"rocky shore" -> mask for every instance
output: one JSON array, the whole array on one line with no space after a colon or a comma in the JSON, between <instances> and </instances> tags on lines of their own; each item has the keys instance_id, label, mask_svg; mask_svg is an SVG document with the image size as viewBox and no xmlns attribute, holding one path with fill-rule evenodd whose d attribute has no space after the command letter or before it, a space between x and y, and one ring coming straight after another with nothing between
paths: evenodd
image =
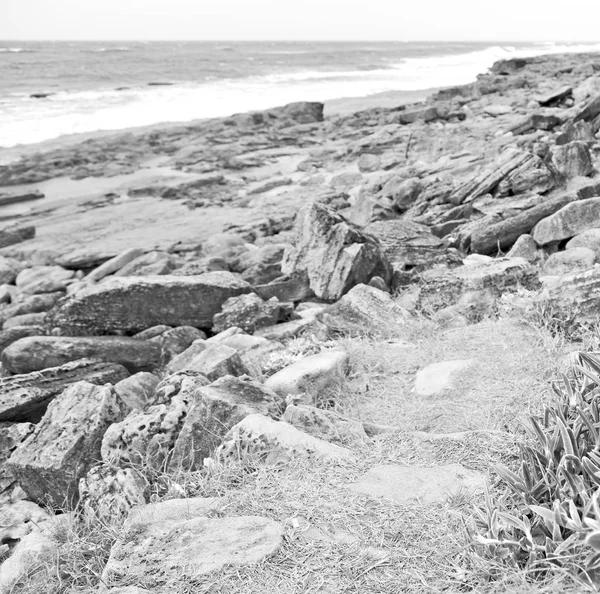
<instances>
[{"instance_id":1,"label":"rocky shore","mask_svg":"<svg viewBox=\"0 0 600 594\"><path fill-rule=\"evenodd\" d=\"M50 527L83 514L124 517L127 537L116 538L99 583L69 592L172 592L176 582L210 576L228 566L251 566L273 557L291 537L280 517L223 513L215 497L190 497L186 490L162 489L166 477L210 474L216 468L284 468L302 459L334 469L360 463L362 445L415 429L388 423L367 413L352 417L338 413L339 386L354 373L353 342L369 340L396 353L405 352L407 330L424 319L438 332L461 331L509 314L507 303L526 308L539 304L584 323L598 319L600 275L600 55L579 54L501 61L471 85L440 90L425 102L323 117L323 103L301 103L194 124L98 137L48 152L29 154L0 167L0 361L0 556L0 593L39 591L58 548ZM400 484L403 501L441 504L450 492L481 491L486 473L461 463L402 466L393 458L354 477L351 490L369 498L386 497ZM474 360L453 358L410 371L410 390L423 400L443 392ZM477 432L465 417L453 430ZM422 426L421 440L444 433Z\"/></svg>"}]
</instances>

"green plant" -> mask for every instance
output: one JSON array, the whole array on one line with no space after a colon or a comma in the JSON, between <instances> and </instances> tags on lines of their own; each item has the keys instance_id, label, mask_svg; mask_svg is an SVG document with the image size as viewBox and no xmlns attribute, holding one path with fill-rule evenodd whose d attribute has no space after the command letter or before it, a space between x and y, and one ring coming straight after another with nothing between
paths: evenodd
<instances>
[{"instance_id":1,"label":"green plant","mask_svg":"<svg viewBox=\"0 0 600 594\"><path fill-rule=\"evenodd\" d=\"M588 584L598 583L600 576L600 361L590 354L580 353L569 377L563 374L561 383L552 385L556 399L545 407L543 418L531 418L530 441L521 446L519 467L513 470L500 466L495 469L506 490L496 498L488 490L483 507L477 509L468 530L472 549L479 555L492 560L501 567L509 566L530 571L532 575L545 576L554 570L568 570Z\"/></svg>"}]
</instances>

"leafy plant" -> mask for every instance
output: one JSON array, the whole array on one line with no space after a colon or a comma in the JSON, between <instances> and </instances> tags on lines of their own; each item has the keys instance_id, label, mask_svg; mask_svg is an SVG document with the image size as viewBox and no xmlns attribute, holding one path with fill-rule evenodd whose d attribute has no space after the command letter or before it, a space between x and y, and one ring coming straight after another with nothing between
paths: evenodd
<instances>
[{"instance_id":1,"label":"leafy plant","mask_svg":"<svg viewBox=\"0 0 600 594\"><path fill-rule=\"evenodd\" d=\"M569 570L590 585L600 581L600 360L590 354L578 353L576 363L569 377L563 374L560 382L552 385L556 398L546 407L542 418L531 418L530 441L521 446L519 466L513 470L502 466L495 469L506 490L499 498L486 491L484 506L477 509L468 529L472 548L478 555L494 561L500 567L511 566L516 569L525 569L533 575L545 576L554 570Z\"/></svg>"}]
</instances>

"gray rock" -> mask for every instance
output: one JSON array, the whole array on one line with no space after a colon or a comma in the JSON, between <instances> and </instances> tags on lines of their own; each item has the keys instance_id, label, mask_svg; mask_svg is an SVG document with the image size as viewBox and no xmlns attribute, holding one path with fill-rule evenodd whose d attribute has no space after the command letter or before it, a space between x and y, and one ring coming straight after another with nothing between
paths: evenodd
<instances>
[{"instance_id":1,"label":"gray rock","mask_svg":"<svg viewBox=\"0 0 600 594\"><path fill-rule=\"evenodd\" d=\"M296 458L313 458L339 461L352 459L353 455L350 450L327 442L300 431L288 423L275 421L265 416L258 414L248 416L229 431L225 437L223 443L217 450L214 457L218 460L229 460L237 462L273 464L287 463Z\"/></svg>"},{"instance_id":2,"label":"gray rock","mask_svg":"<svg viewBox=\"0 0 600 594\"><path fill-rule=\"evenodd\" d=\"M582 321L596 322L600 305L600 268L594 267L593 269L580 273L566 275L562 277L539 296L539 300L558 311L572 312Z\"/></svg>"},{"instance_id":3,"label":"gray rock","mask_svg":"<svg viewBox=\"0 0 600 594\"><path fill-rule=\"evenodd\" d=\"M276 393L252 379L227 376L218 380L209 386L199 388L195 393L193 401L177 438L169 464L170 470L189 471L203 469L203 459L210 456L230 429L250 414L259 413L266 415L276 413L282 406L282 400Z\"/></svg>"},{"instance_id":4,"label":"gray rock","mask_svg":"<svg viewBox=\"0 0 600 594\"><path fill-rule=\"evenodd\" d=\"M206 339L206 334L200 330L191 326L180 326L176 328L168 328L157 336L149 339L162 347L162 358L163 362L168 362L174 357L180 354L190 347L193 342L200 339Z\"/></svg>"},{"instance_id":5,"label":"gray rock","mask_svg":"<svg viewBox=\"0 0 600 594\"><path fill-rule=\"evenodd\" d=\"M418 372L415 379L415 391L418 396L432 396L440 394L452 387L457 377L461 371L469 367L474 363L474 359L466 359L464 360L454 360L435 363L429 365Z\"/></svg>"},{"instance_id":6,"label":"gray rock","mask_svg":"<svg viewBox=\"0 0 600 594\"><path fill-rule=\"evenodd\" d=\"M389 294L376 288L365 285L358 285L345 295L337 302L317 314L317 319L325 325L331 333L338 334L356 336L374 334L387 334L394 333L403 328L411 317L409 312L393 300Z\"/></svg>"},{"instance_id":7,"label":"gray rock","mask_svg":"<svg viewBox=\"0 0 600 594\"><path fill-rule=\"evenodd\" d=\"M238 376L246 374L247 370L243 364L236 350L222 344L206 344L206 341L195 341L190 348L185 351L170 362L167 369L171 373L184 370L200 372L208 378L213 381L225 375L231 375Z\"/></svg>"},{"instance_id":8,"label":"gray rock","mask_svg":"<svg viewBox=\"0 0 600 594\"><path fill-rule=\"evenodd\" d=\"M123 417L125 408L111 386L98 386L85 382L78 382L67 389L50 403L44 416L30 437L11 454L8 465L28 497L34 501L49 502L62 507L66 502L72 504L77 500L79 479L83 477L99 457L102 436L110 424L118 421Z\"/></svg>"},{"instance_id":9,"label":"gray rock","mask_svg":"<svg viewBox=\"0 0 600 594\"><path fill-rule=\"evenodd\" d=\"M127 263L113 274L117 277L136 276L165 275L169 274L179 266L180 264L174 256L165 252L155 251L141 255Z\"/></svg>"},{"instance_id":10,"label":"gray rock","mask_svg":"<svg viewBox=\"0 0 600 594\"><path fill-rule=\"evenodd\" d=\"M38 313L31 313L14 316L8 319L3 323L2 328L4 330L9 330L13 328L33 327L36 331L31 334L33 336L43 335L47 333L39 330L45 326L47 318L47 312L40 312Z\"/></svg>"},{"instance_id":11,"label":"gray rock","mask_svg":"<svg viewBox=\"0 0 600 594\"><path fill-rule=\"evenodd\" d=\"M27 373L60 366L72 361L83 359L94 359L106 362L119 363L131 371L143 370L156 367L160 361L161 353L160 346L149 341L144 341L133 338L109 336L75 337L45 336L33 336L19 339L4 349L1 356L2 364L12 373Z\"/></svg>"},{"instance_id":12,"label":"gray rock","mask_svg":"<svg viewBox=\"0 0 600 594\"><path fill-rule=\"evenodd\" d=\"M292 246L286 248L282 265L283 274L307 273L310 287L318 298L333 300L338 299L355 285L369 281L374 276L380 276L387 282L390 278L390 267L377 241L372 237L363 233L355 226L336 213L319 203L311 202L301 208L294 223Z\"/></svg>"},{"instance_id":13,"label":"gray rock","mask_svg":"<svg viewBox=\"0 0 600 594\"><path fill-rule=\"evenodd\" d=\"M89 360L81 360L58 367L28 374L18 375L6 378L0 378L0 421L37 421L45 410L49 402L69 386L74 383L83 381L94 384L101 385L108 383L117 383L129 375L126 369L120 365Z\"/></svg>"},{"instance_id":14,"label":"gray rock","mask_svg":"<svg viewBox=\"0 0 600 594\"><path fill-rule=\"evenodd\" d=\"M5 464L10 456L14 451L33 431L34 425L30 423L12 423L0 422L0 495L11 488L15 481L15 478L10 470Z\"/></svg>"},{"instance_id":15,"label":"gray rock","mask_svg":"<svg viewBox=\"0 0 600 594\"><path fill-rule=\"evenodd\" d=\"M537 263L540 259L540 255L535 241L531 235L527 234L524 234L520 236L506 255L507 258L522 258L531 263Z\"/></svg>"},{"instance_id":16,"label":"gray rock","mask_svg":"<svg viewBox=\"0 0 600 594\"><path fill-rule=\"evenodd\" d=\"M25 266L22 262L16 259L2 256L0 256L0 284L13 284L18 274Z\"/></svg>"},{"instance_id":17,"label":"gray rock","mask_svg":"<svg viewBox=\"0 0 600 594\"><path fill-rule=\"evenodd\" d=\"M80 333L108 332L121 331L135 332L161 324L176 326L188 325L201 328L211 326L214 315L220 311L227 298L252 291L250 285L235 275L225 272L213 272L193 277L175 276L129 277L110 279L67 298L54 314L54 324L59 327Z\"/></svg>"},{"instance_id":18,"label":"gray rock","mask_svg":"<svg viewBox=\"0 0 600 594\"><path fill-rule=\"evenodd\" d=\"M120 398L130 410L143 410L152 399L154 391L161 380L155 375L148 372L140 372L116 383L114 387Z\"/></svg>"},{"instance_id":19,"label":"gray rock","mask_svg":"<svg viewBox=\"0 0 600 594\"><path fill-rule=\"evenodd\" d=\"M0 248L2 248L16 244L34 238L36 230L34 226L30 225L12 225L0 229Z\"/></svg>"},{"instance_id":20,"label":"gray rock","mask_svg":"<svg viewBox=\"0 0 600 594\"><path fill-rule=\"evenodd\" d=\"M600 228L595 228L593 229L589 229L577 235L566 244L566 249L568 250L579 247L583 247L588 248L595 252L597 259L600 258Z\"/></svg>"},{"instance_id":21,"label":"gray rock","mask_svg":"<svg viewBox=\"0 0 600 594\"><path fill-rule=\"evenodd\" d=\"M110 587L134 581L143 583L152 591L176 591L186 587L200 576L217 571L225 566L239 567L256 564L275 553L282 545L283 527L271 519L249 516L226 518L195 517L191 519L169 520L133 525L125 537L114 545L101 580Z\"/></svg>"},{"instance_id":22,"label":"gray rock","mask_svg":"<svg viewBox=\"0 0 600 594\"><path fill-rule=\"evenodd\" d=\"M135 260L144 254L143 250L139 248L132 248L122 252L113 258L105 262L89 274L86 278L90 281L96 282L122 269L126 265Z\"/></svg>"},{"instance_id":23,"label":"gray rock","mask_svg":"<svg viewBox=\"0 0 600 594\"><path fill-rule=\"evenodd\" d=\"M571 238L587 230L600 227L600 198L589 198L570 203L551 215L539 221L533 230L532 235L537 244L541 246L557 243L565 239Z\"/></svg>"},{"instance_id":24,"label":"gray rock","mask_svg":"<svg viewBox=\"0 0 600 594\"><path fill-rule=\"evenodd\" d=\"M551 254L543 265L543 272L548 275L561 275L580 272L592 268L597 258L596 253L591 249L584 247L576 247Z\"/></svg>"},{"instance_id":25,"label":"gray rock","mask_svg":"<svg viewBox=\"0 0 600 594\"><path fill-rule=\"evenodd\" d=\"M466 491L483 491L485 484L485 477L480 473L468 469L458 464L454 464L434 467L404 466L389 464L374 467L356 482L348 487L353 491L375 497L383 497L401 504L411 503L416 500L424 504L443 502L451 495Z\"/></svg>"},{"instance_id":26,"label":"gray rock","mask_svg":"<svg viewBox=\"0 0 600 594\"><path fill-rule=\"evenodd\" d=\"M35 266L35 267L24 269L16 276L16 286L24 293L30 294L47 293L66 290L67 282L74 277L74 271L65 269L59 266Z\"/></svg>"},{"instance_id":27,"label":"gray rock","mask_svg":"<svg viewBox=\"0 0 600 594\"><path fill-rule=\"evenodd\" d=\"M381 165L381 160L379 156L374 154L364 153L360 157L358 161L358 168L361 173L371 173L375 172L379 170Z\"/></svg>"},{"instance_id":28,"label":"gray rock","mask_svg":"<svg viewBox=\"0 0 600 594\"><path fill-rule=\"evenodd\" d=\"M348 419L332 411L317 408L307 405L296 405L290 404L283 415L282 420L311 435L329 441L351 442L357 440L367 440L367 435L362 423Z\"/></svg>"},{"instance_id":29,"label":"gray rock","mask_svg":"<svg viewBox=\"0 0 600 594\"><path fill-rule=\"evenodd\" d=\"M213 321L213 331L219 333L231 327L236 327L240 328L246 332L251 333L260 328L272 325L277 323L280 315L280 307L279 300L274 297L267 301L263 301L259 296L254 293L229 298L223 305L222 311L214 316Z\"/></svg>"},{"instance_id":30,"label":"gray rock","mask_svg":"<svg viewBox=\"0 0 600 594\"><path fill-rule=\"evenodd\" d=\"M561 175L568 179L580 176L587 176L591 174L594 168L588 146L586 142L578 141L573 141L563 145L552 147L551 152L552 164Z\"/></svg>"}]
</instances>

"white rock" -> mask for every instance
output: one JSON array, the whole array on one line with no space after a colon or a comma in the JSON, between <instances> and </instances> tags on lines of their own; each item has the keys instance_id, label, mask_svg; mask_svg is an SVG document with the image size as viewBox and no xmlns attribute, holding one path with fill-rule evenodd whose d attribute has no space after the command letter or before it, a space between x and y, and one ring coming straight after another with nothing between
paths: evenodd
<instances>
[{"instance_id":1,"label":"white rock","mask_svg":"<svg viewBox=\"0 0 600 594\"><path fill-rule=\"evenodd\" d=\"M431 396L441 393L452 386L452 382L458 372L464 369L474 363L473 359L459 360L445 361L432 364L420 370L417 374L415 381L415 391L418 395L425 396Z\"/></svg>"}]
</instances>

